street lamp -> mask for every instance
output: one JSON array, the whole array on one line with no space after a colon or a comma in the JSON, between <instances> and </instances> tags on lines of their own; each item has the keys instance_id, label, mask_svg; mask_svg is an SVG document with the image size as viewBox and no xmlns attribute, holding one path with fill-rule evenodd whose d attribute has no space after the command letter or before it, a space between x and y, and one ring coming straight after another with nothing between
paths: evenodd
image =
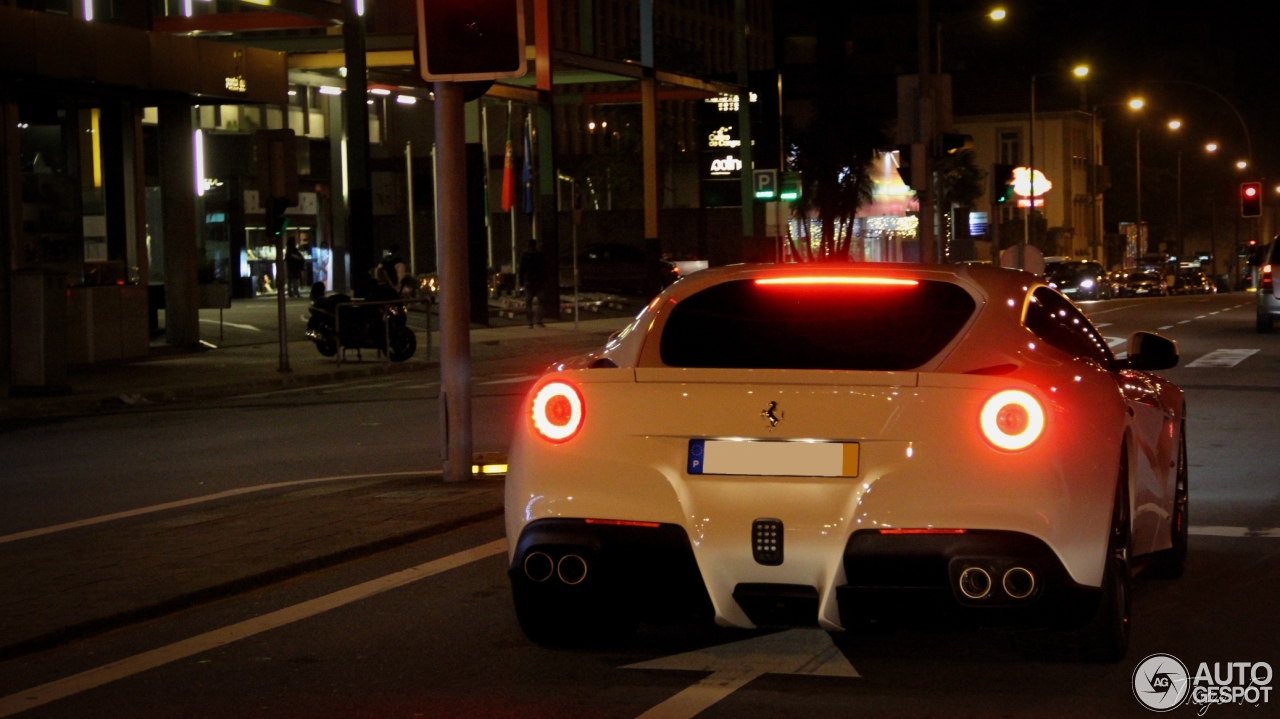
<instances>
[{"instance_id":1,"label":"street lamp","mask_svg":"<svg viewBox=\"0 0 1280 719\"><path fill-rule=\"evenodd\" d=\"M1018 268L1022 269L1025 265L1025 253L1026 247L1031 241L1031 225L1033 221L1036 201L1035 184L1035 118L1036 82L1038 77L1047 76L1055 73L1032 73L1030 77L1030 101L1028 151L1028 168L1029 187L1027 212L1025 217L1023 246L1020 251ZM1072 72L1076 79L1082 79L1088 75L1088 66L1080 65Z\"/></svg>"},{"instance_id":2,"label":"street lamp","mask_svg":"<svg viewBox=\"0 0 1280 719\"><path fill-rule=\"evenodd\" d=\"M1205 145L1205 150L1210 153L1213 153L1217 151L1219 146L1215 142L1210 142Z\"/></svg>"},{"instance_id":3,"label":"street lamp","mask_svg":"<svg viewBox=\"0 0 1280 719\"><path fill-rule=\"evenodd\" d=\"M1142 184L1141 161L1141 123L1135 123L1135 161L1136 183L1136 220L1140 234L1142 223ZM1129 100L1127 104L1132 111L1140 111L1145 107L1145 101L1140 97L1136 97Z\"/></svg>"},{"instance_id":4,"label":"street lamp","mask_svg":"<svg viewBox=\"0 0 1280 719\"><path fill-rule=\"evenodd\" d=\"M1243 170L1248 167L1248 162L1241 160L1236 162L1237 169Z\"/></svg>"},{"instance_id":5,"label":"street lamp","mask_svg":"<svg viewBox=\"0 0 1280 719\"><path fill-rule=\"evenodd\" d=\"M1076 66L1073 70L1073 74L1078 78L1083 78L1087 77L1090 71L1090 66L1083 64Z\"/></svg>"},{"instance_id":6,"label":"street lamp","mask_svg":"<svg viewBox=\"0 0 1280 719\"><path fill-rule=\"evenodd\" d=\"M1002 21L1007 17L1007 11L1003 8L995 8L987 15L990 19L997 22Z\"/></svg>"},{"instance_id":7,"label":"street lamp","mask_svg":"<svg viewBox=\"0 0 1280 719\"><path fill-rule=\"evenodd\" d=\"M1174 130L1179 130L1183 124L1180 120L1175 119L1169 121L1168 124L1169 129Z\"/></svg>"},{"instance_id":8,"label":"street lamp","mask_svg":"<svg viewBox=\"0 0 1280 719\"><path fill-rule=\"evenodd\" d=\"M1179 143L1177 150L1176 159L1176 235L1179 259L1185 254L1182 227L1182 200L1181 183L1182 147ZM1167 124L1169 130L1176 132L1182 128L1182 122L1177 119L1172 119Z\"/></svg>"},{"instance_id":9,"label":"street lamp","mask_svg":"<svg viewBox=\"0 0 1280 719\"><path fill-rule=\"evenodd\" d=\"M1144 99L1140 98L1134 98L1128 101L1129 108L1133 110L1141 110L1145 105Z\"/></svg>"}]
</instances>

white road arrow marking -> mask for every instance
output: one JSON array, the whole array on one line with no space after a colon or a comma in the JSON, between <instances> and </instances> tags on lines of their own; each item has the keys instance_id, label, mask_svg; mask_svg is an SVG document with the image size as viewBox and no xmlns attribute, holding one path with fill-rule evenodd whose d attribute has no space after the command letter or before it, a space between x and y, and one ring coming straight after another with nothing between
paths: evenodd
<instances>
[{"instance_id":1,"label":"white road arrow marking","mask_svg":"<svg viewBox=\"0 0 1280 719\"><path fill-rule=\"evenodd\" d=\"M1259 351L1258 349L1218 349L1199 358L1186 366L1190 368L1228 368L1233 367Z\"/></svg>"},{"instance_id":2,"label":"white road arrow marking","mask_svg":"<svg viewBox=\"0 0 1280 719\"><path fill-rule=\"evenodd\" d=\"M712 672L709 676L642 714L638 719L690 719L756 678L765 674L789 674L854 678L861 677L832 641L826 631L818 629L793 629L776 633L630 665L623 668Z\"/></svg>"}]
</instances>

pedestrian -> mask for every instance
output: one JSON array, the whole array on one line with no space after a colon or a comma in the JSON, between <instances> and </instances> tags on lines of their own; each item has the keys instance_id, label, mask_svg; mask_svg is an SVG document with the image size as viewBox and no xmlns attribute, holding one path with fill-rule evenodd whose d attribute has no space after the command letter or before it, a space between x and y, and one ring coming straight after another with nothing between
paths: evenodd
<instances>
[{"instance_id":1,"label":"pedestrian","mask_svg":"<svg viewBox=\"0 0 1280 719\"><path fill-rule=\"evenodd\" d=\"M400 253L398 244L392 244L384 254L381 262L382 268L385 272L387 281L393 289L399 292L408 273L407 266Z\"/></svg>"},{"instance_id":2,"label":"pedestrian","mask_svg":"<svg viewBox=\"0 0 1280 719\"><path fill-rule=\"evenodd\" d=\"M528 248L521 256L518 273L518 279L524 290L525 298L526 316L529 328L533 328L535 324L539 327L545 327L539 297L542 293L547 281L546 262L544 253L538 247L536 239L529 239Z\"/></svg>"},{"instance_id":3,"label":"pedestrian","mask_svg":"<svg viewBox=\"0 0 1280 719\"><path fill-rule=\"evenodd\" d=\"M300 283L306 259L298 248L295 240L291 238L287 242L285 258L287 277L287 297L301 298Z\"/></svg>"}]
</instances>

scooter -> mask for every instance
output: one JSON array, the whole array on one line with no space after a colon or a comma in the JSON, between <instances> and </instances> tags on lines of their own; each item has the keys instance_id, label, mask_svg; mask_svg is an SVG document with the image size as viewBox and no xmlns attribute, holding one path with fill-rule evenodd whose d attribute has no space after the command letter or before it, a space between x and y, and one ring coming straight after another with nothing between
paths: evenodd
<instances>
[{"instance_id":1,"label":"scooter","mask_svg":"<svg viewBox=\"0 0 1280 719\"><path fill-rule=\"evenodd\" d=\"M396 303L377 305L351 305L352 299L343 293L325 297L322 284L318 288L313 286L306 337L314 342L321 356L334 357L340 349L373 349L386 354L392 362L402 362L411 358L416 351L417 341L416 334L407 326L408 308L406 304Z\"/></svg>"}]
</instances>

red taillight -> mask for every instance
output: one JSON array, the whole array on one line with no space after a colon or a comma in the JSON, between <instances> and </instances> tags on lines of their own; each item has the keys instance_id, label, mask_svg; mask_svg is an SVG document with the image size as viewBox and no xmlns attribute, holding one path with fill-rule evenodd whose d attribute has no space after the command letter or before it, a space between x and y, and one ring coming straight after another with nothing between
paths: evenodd
<instances>
[{"instance_id":1,"label":"red taillight","mask_svg":"<svg viewBox=\"0 0 1280 719\"><path fill-rule=\"evenodd\" d=\"M879 286L915 286L919 284L917 280L875 277L839 276L798 276L794 277L787 277L765 278L755 280L756 285L846 285Z\"/></svg>"},{"instance_id":2,"label":"red taillight","mask_svg":"<svg viewBox=\"0 0 1280 719\"><path fill-rule=\"evenodd\" d=\"M1044 413L1038 401L1028 393L1020 390L1006 390L993 395L984 405L980 414L980 425L982 433L988 442L1000 449L1010 451L1022 450L1034 443L1043 432L1045 421Z\"/></svg>"},{"instance_id":3,"label":"red taillight","mask_svg":"<svg viewBox=\"0 0 1280 719\"><path fill-rule=\"evenodd\" d=\"M531 408L531 421L534 431L546 440L556 443L566 442L578 433L582 425L585 407L581 393L573 385L560 381L553 381L544 385L535 393Z\"/></svg>"},{"instance_id":4,"label":"red taillight","mask_svg":"<svg viewBox=\"0 0 1280 719\"><path fill-rule=\"evenodd\" d=\"M627 520L618 520L589 518L584 520L586 524L606 525L619 526L649 528L658 528L662 524L655 522L650 522Z\"/></svg>"},{"instance_id":5,"label":"red taillight","mask_svg":"<svg viewBox=\"0 0 1280 719\"><path fill-rule=\"evenodd\" d=\"M1272 272L1272 264L1266 264L1261 269L1261 273L1260 288L1263 290L1272 290L1274 286Z\"/></svg>"},{"instance_id":6,"label":"red taillight","mask_svg":"<svg viewBox=\"0 0 1280 719\"><path fill-rule=\"evenodd\" d=\"M946 529L924 528L883 528L878 530L881 535L958 535L967 533L965 529Z\"/></svg>"}]
</instances>

